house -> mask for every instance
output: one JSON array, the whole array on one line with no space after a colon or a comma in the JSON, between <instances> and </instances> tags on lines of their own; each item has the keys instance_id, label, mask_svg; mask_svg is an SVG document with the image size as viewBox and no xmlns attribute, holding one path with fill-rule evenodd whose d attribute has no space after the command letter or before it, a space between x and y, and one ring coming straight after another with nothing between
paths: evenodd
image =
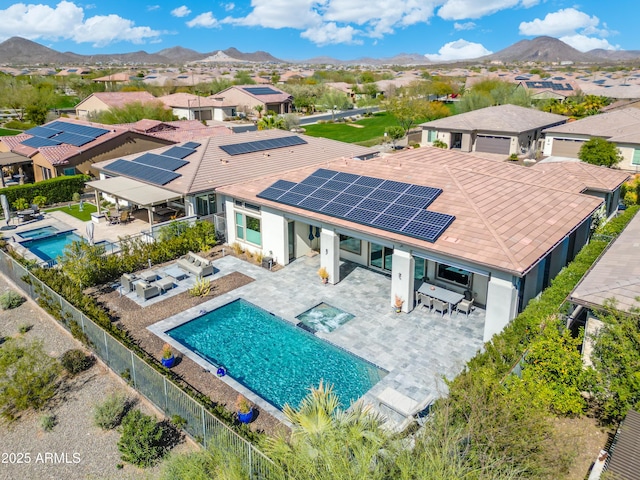
<instances>
[{"instance_id":1,"label":"house","mask_svg":"<svg viewBox=\"0 0 640 480\"><path fill-rule=\"evenodd\" d=\"M616 480L637 480L640 469L640 413L634 410L629 410L625 418L619 427L610 449L610 456L607 460L605 470L609 476L607 477Z\"/></svg>"},{"instance_id":2,"label":"house","mask_svg":"<svg viewBox=\"0 0 640 480\"><path fill-rule=\"evenodd\" d=\"M222 99L217 99L209 97L204 97L187 93L175 93L157 98L168 107L172 109L175 116L181 119L208 121L212 120L223 121L228 118L236 116L236 105L231 104Z\"/></svg>"},{"instance_id":3,"label":"house","mask_svg":"<svg viewBox=\"0 0 640 480\"><path fill-rule=\"evenodd\" d=\"M567 123L567 117L540 111L535 109L506 104L484 108L449 117L439 119L421 124L422 130L422 145L432 145L437 140L446 144L448 149L455 149L465 152L484 152L504 155L534 153L543 130L556 125Z\"/></svg>"},{"instance_id":4,"label":"house","mask_svg":"<svg viewBox=\"0 0 640 480\"><path fill-rule=\"evenodd\" d=\"M581 147L585 142L594 137L601 137L617 145L624 159L617 166L624 170L637 172L640 165L640 109L631 107L610 111L596 115L586 117L576 121L547 128L543 132L545 136L543 155L547 156L577 158Z\"/></svg>"},{"instance_id":5,"label":"house","mask_svg":"<svg viewBox=\"0 0 640 480\"><path fill-rule=\"evenodd\" d=\"M576 94L577 88L573 81L569 81L564 77L554 77L535 80L529 78L519 82L517 88L521 88L526 90L530 93L532 100L542 100L553 99L562 102L568 97Z\"/></svg>"},{"instance_id":6,"label":"house","mask_svg":"<svg viewBox=\"0 0 640 480\"><path fill-rule=\"evenodd\" d=\"M284 114L292 112L293 97L289 94L272 85L268 86L244 85L234 85L209 97L215 100L223 102L226 105L236 105L238 111L248 114L254 114L256 106L261 106L263 115L272 110L277 114Z\"/></svg>"},{"instance_id":7,"label":"house","mask_svg":"<svg viewBox=\"0 0 640 480\"><path fill-rule=\"evenodd\" d=\"M584 183L556 171L549 172L479 158L448 150L425 147L389 156L365 160L342 159L273 174L257 179L233 182L216 189L217 195L224 198L227 223L227 243L239 242L245 249L271 256L279 263L284 265L314 250L318 251L331 283L340 282L340 260L348 260L391 276L389 302L393 306L395 296L411 300L404 303L403 308L407 312L414 308L414 289L425 279L453 292L473 298L475 305L486 310L484 341L499 332L534 298L542 291L588 240L593 215L603 204L602 199L583 193L591 187L589 178ZM612 191L616 191L628 176L623 172L607 169L606 180ZM604 172L593 166L594 177Z\"/></svg>"},{"instance_id":8,"label":"house","mask_svg":"<svg viewBox=\"0 0 640 480\"><path fill-rule=\"evenodd\" d=\"M0 152L10 152L19 156L29 162L27 176L35 182L63 175L92 174L92 165L97 162L118 156L146 151L165 145L169 145L175 142L163 138L147 135L122 126L106 125L62 118L31 129L19 135L0 137Z\"/></svg>"},{"instance_id":9,"label":"house","mask_svg":"<svg viewBox=\"0 0 640 480\"><path fill-rule=\"evenodd\" d=\"M122 203L134 204L149 210L152 218L156 204L172 202L172 206L187 215L195 215L211 219L216 213L223 223L225 216L225 203L216 195L217 188L226 184L245 181L310 165L318 165L341 156L367 158L378 153L377 149L349 145L328 139L303 136L280 130L265 130L234 135L216 136L197 139L180 145L177 151L174 147L158 149L141 155L132 155L99 163L94 166L100 173L100 180L89 182L89 186L106 195L118 197ZM133 195L138 191L129 185L137 184L141 191L154 186L155 198L160 199L155 204ZM131 165L140 166L141 161L157 168L132 170ZM122 194L124 181L132 195ZM164 158L176 154L181 155L177 160ZM224 236L226 232L223 227L219 233Z\"/></svg>"},{"instance_id":10,"label":"house","mask_svg":"<svg viewBox=\"0 0 640 480\"><path fill-rule=\"evenodd\" d=\"M226 125L206 125L198 120L185 120L164 122L157 120L144 119L131 124L125 124L119 125L133 131L141 133L151 137L167 140L173 143L179 143L204 138L231 135L235 132Z\"/></svg>"},{"instance_id":11,"label":"house","mask_svg":"<svg viewBox=\"0 0 640 480\"><path fill-rule=\"evenodd\" d=\"M128 104L135 103L143 103L156 102L159 100L147 91L135 91L133 92L97 92L90 95L75 106L76 117L80 119L86 119L89 114L93 114L109 110L113 108L122 108Z\"/></svg>"}]
</instances>

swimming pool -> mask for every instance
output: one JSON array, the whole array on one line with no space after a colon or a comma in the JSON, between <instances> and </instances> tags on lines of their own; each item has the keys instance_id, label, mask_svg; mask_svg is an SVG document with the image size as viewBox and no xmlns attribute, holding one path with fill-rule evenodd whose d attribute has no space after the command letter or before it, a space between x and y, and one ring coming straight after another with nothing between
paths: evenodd
<instances>
[{"instance_id":1,"label":"swimming pool","mask_svg":"<svg viewBox=\"0 0 640 480\"><path fill-rule=\"evenodd\" d=\"M50 234L46 236L37 237L31 240L21 242L21 244L38 257L44 261L52 264L56 264L56 258L62 255L66 246L75 241L86 241L86 239L71 231L61 232L55 234ZM112 253L114 249L114 245L110 242L106 241L100 241L95 244L104 246L107 253Z\"/></svg>"},{"instance_id":2,"label":"swimming pool","mask_svg":"<svg viewBox=\"0 0 640 480\"><path fill-rule=\"evenodd\" d=\"M311 386L318 386L321 380L333 386L344 408L359 398L385 376L387 372L366 361L314 336L243 299L238 299L164 333L216 366L224 366L231 377L281 410L286 403L296 407L308 393Z\"/></svg>"},{"instance_id":3,"label":"swimming pool","mask_svg":"<svg viewBox=\"0 0 640 480\"><path fill-rule=\"evenodd\" d=\"M18 234L21 238L26 239L35 239L42 238L57 234L60 230L54 226L47 226L22 232Z\"/></svg>"}]
</instances>

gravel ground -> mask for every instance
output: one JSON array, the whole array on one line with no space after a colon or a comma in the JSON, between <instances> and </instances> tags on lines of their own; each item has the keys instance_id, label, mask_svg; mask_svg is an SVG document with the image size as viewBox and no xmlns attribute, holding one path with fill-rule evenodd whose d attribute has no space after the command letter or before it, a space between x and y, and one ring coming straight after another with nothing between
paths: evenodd
<instances>
[{"instance_id":1,"label":"gravel ground","mask_svg":"<svg viewBox=\"0 0 640 480\"><path fill-rule=\"evenodd\" d=\"M90 292L108 311L117 326L129 332L142 348L160 361L163 342L149 331L146 327L217 296L221 295L253 281L250 277L238 272L233 272L211 282L211 293L205 297L193 297L187 292L182 293L148 307L142 307L108 287ZM226 406L231 411L235 411L235 402L238 394L236 391L188 358L179 356L172 370L189 384L216 402ZM281 422L261 410L249 426L253 430L273 435L289 430ZM214 258L220 254L220 246L209 253L208 258Z\"/></svg>"},{"instance_id":2,"label":"gravel ground","mask_svg":"<svg viewBox=\"0 0 640 480\"><path fill-rule=\"evenodd\" d=\"M92 407L111 392L119 391L138 401L136 407L149 414L159 414L146 401L142 400L120 379L101 363L97 362L92 368L74 378L64 382L57 395L43 411L26 413L12 424L0 423L0 479L153 479L159 477L161 465L143 470L128 464L121 469L115 467L122 462L116 445L120 434L115 431L103 431L92 424ZM49 355L57 357L69 349L82 347L79 343L30 299L17 309L0 312L0 336L9 337L19 336L19 327L25 324L34 326L23 336L28 340L39 339L43 341L45 350ZM57 424L51 432L44 432L40 427L40 417L45 414L56 415ZM6 278L0 275L0 294L10 288L17 290ZM184 442L173 451L186 451L197 448L190 442ZM17 463L20 457L24 463Z\"/></svg>"}]
</instances>

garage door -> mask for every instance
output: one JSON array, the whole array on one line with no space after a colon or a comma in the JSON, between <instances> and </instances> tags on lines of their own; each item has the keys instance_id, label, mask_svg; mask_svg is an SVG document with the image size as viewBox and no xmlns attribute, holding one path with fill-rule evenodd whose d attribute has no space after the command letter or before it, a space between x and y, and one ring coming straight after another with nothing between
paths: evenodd
<instances>
[{"instance_id":1,"label":"garage door","mask_svg":"<svg viewBox=\"0 0 640 480\"><path fill-rule=\"evenodd\" d=\"M557 156L574 158L578 158L578 153L580 149L584 142L584 140L563 139L559 139L555 138L552 145L552 156Z\"/></svg>"},{"instance_id":2,"label":"garage door","mask_svg":"<svg viewBox=\"0 0 640 480\"><path fill-rule=\"evenodd\" d=\"M508 137L488 136L478 135L476 139L476 152L485 152L490 153L503 154L508 155L510 151L510 147L511 139Z\"/></svg>"}]
</instances>

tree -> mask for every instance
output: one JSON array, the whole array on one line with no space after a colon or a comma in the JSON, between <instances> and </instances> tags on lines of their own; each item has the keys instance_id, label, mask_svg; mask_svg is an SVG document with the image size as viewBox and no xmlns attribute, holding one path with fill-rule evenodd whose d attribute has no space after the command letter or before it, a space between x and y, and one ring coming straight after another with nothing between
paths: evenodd
<instances>
[{"instance_id":1,"label":"tree","mask_svg":"<svg viewBox=\"0 0 640 480\"><path fill-rule=\"evenodd\" d=\"M352 105L347 95L344 93L331 88L328 88L324 93L319 100L322 104L327 110L333 110L335 106L339 110L343 110L347 109Z\"/></svg>"},{"instance_id":2,"label":"tree","mask_svg":"<svg viewBox=\"0 0 640 480\"><path fill-rule=\"evenodd\" d=\"M388 138L390 138L393 144L394 148L395 148L397 140L401 139L405 136L405 132L403 128L399 126L390 126L385 128L385 134L386 134Z\"/></svg>"},{"instance_id":3,"label":"tree","mask_svg":"<svg viewBox=\"0 0 640 480\"><path fill-rule=\"evenodd\" d=\"M618 148L615 144L600 137L594 137L583 144L579 150L578 157L581 161L591 164L605 166L611 168L616 166L623 158Z\"/></svg>"},{"instance_id":4,"label":"tree","mask_svg":"<svg viewBox=\"0 0 640 480\"><path fill-rule=\"evenodd\" d=\"M388 112L395 116L405 133L409 131L418 121L431 120L449 115L449 111L440 102L430 102L424 99L405 96L403 97L395 97L384 101L383 104Z\"/></svg>"},{"instance_id":5,"label":"tree","mask_svg":"<svg viewBox=\"0 0 640 480\"><path fill-rule=\"evenodd\" d=\"M270 111L257 122L257 126L258 130L277 129L284 129L285 125L284 119L276 114L272 111Z\"/></svg>"}]
</instances>

